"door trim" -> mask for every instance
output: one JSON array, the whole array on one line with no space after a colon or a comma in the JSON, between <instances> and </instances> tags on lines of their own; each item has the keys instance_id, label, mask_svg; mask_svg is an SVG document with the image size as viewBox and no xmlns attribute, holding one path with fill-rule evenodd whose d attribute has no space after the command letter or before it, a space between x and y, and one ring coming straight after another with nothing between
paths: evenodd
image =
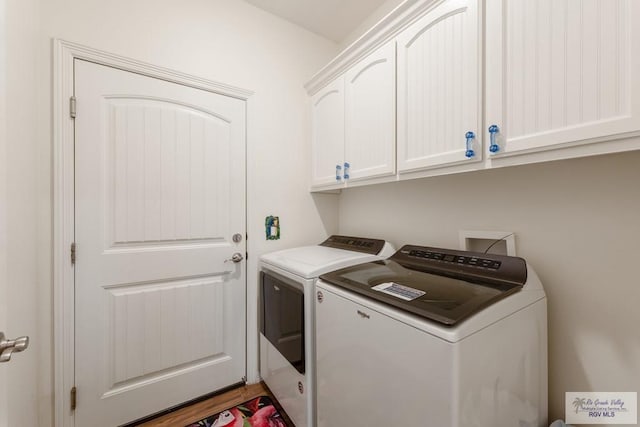
<instances>
[{"instance_id":1,"label":"door trim","mask_svg":"<svg viewBox=\"0 0 640 427\"><path fill-rule=\"evenodd\" d=\"M70 410L70 391L74 384L75 348L74 311L74 268L70 260L70 250L74 237L74 201L74 122L70 115L70 99L74 93L74 59L80 59L115 68L247 101L253 95L252 91L224 84L95 49L65 40L53 39L53 233L53 343L54 355L53 359L54 381L54 426L75 426L74 412Z\"/></svg>"}]
</instances>

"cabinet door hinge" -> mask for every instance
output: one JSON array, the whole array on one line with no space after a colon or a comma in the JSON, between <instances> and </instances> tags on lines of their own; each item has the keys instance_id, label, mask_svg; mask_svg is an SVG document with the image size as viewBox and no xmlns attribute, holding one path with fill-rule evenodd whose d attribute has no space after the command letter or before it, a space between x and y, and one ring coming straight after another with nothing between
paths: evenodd
<instances>
[{"instance_id":1,"label":"cabinet door hinge","mask_svg":"<svg viewBox=\"0 0 640 427\"><path fill-rule=\"evenodd\" d=\"M71 411L74 411L76 409L77 403L77 390L75 386L71 388L70 395L70 405Z\"/></svg>"},{"instance_id":2,"label":"cabinet door hinge","mask_svg":"<svg viewBox=\"0 0 640 427\"><path fill-rule=\"evenodd\" d=\"M72 243L71 244L70 252L71 262L73 264L75 264L76 260L76 243L74 242Z\"/></svg>"},{"instance_id":3,"label":"cabinet door hinge","mask_svg":"<svg viewBox=\"0 0 640 427\"><path fill-rule=\"evenodd\" d=\"M77 108L77 103L76 98L75 96L71 96L70 99L70 107L69 105L70 113L70 117L75 119L76 118Z\"/></svg>"}]
</instances>

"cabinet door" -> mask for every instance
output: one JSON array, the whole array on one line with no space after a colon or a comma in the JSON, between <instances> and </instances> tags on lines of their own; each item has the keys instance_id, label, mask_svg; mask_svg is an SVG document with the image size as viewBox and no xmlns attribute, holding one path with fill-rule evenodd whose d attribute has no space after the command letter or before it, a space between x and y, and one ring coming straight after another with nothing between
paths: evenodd
<instances>
[{"instance_id":1,"label":"cabinet door","mask_svg":"<svg viewBox=\"0 0 640 427\"><path fill-rule=\"evenodd\" d=\"M393 175L395 171L395 42L390 42L351 68L345 75L345 179L350 180L357 180L376 176Z\"/></svg>"},{"instance_id":2,"label":"cabinet door","mask_svg":"<svg viewBox=\"0 0 640 427\"><path fill-rule=\"evenodd\" d=\"M400 172L480 160L482 155L480 140L481 133L480 97L481 79L479 56L481 45L480 29L477 0L450 0L442 3L401 33L397 38L398 48L398 168ZM466 134L473 131L475 138L469 138L468 150Z\"/></svg>"},{"instance_id":3,"label":"cabinet door","mask_svg":"<svg viewBox=\"0 0 640 427\"><path fill-rule=\"evenodd\" d=\"M640 68L640 28L636 25L640 14L640 2L628 0L492 0L487 2L487 21L486 114L487 125L497 125L499 129L496 141L498 151L493 155L546 150L621 136L640 130L640 80L637 73Z\"/></svg>"},{"instance_id":4,"label":"cabinet door","mask_svg":"<svg viewBox=\"0 0 640 427\"><path fill-rule=\"evenodd\" d=\"M341 183L343 178L342 168L344 155L344 80L341 76L312 97L312 186L321 186L331 184Z\"/></svg>"}]
</instances>

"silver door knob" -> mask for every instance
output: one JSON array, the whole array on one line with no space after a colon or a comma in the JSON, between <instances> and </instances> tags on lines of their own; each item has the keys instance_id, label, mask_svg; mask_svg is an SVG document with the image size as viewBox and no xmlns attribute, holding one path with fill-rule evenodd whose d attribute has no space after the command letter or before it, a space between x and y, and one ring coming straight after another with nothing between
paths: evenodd
<instances>
[{"instance_id":1,"label":"silver door knob","mask_svg":"<svg viewBox=\"0 0 640 427\"><path fill-rule=\"evenodd\" d=\"M244 258L242 254L238 252L236 253L234 253L231 258L225 260L224 262L233 261L231 262L237 263L241 262Z\"/></svg>"},{"instance_id":2,"label":"silver door knob","mask_svg":"<svg viewBox=\"0 0 640 427\"><path fill-rule=\"evenodd\" d=\"M4 333L0 332L0 363L10 361L11 357L14 352L21 352L28 348L29 342L29 337L27 336L20 337L13 340L6 340Z\"/></svg>"}]
</instances>

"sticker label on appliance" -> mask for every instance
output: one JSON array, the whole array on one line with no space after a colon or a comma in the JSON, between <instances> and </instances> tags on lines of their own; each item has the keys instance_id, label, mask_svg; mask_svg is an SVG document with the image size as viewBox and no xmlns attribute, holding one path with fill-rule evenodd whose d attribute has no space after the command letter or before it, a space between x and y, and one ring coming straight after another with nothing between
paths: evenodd
<instances>
[{"instance_id":1,"label":"sticker label on appliance","mask_svg":"<svg viewBox=\"0 0 640 427\"><path fill-rule=\"evenodd\" d=\"M372 289L403 299L403 300L410 301L423 296L426 292L412 288L393 282L386 282L372 287Z\"/></svg>"}]
</instances>

